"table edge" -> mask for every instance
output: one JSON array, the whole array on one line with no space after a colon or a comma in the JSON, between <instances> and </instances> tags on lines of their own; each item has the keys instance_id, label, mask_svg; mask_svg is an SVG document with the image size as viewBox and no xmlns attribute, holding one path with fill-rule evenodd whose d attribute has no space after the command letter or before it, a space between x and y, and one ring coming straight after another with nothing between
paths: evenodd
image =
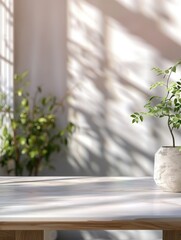
<instances>
[{"instance_id":1,"label":"table edge","mask_svg":"<svg viewBox=\"0 0 181 240\"><path fill-rule=\"evenodd\" d=\"M6 222L4 221L0 221L0 230L180 230L181 228L181 220L180 218L178 219L148 219L128 220L124 220L102 221L61 221L63 222L57 221L30 221L26 222L16 221L11 221Z\"/></svg>"}]
</instances>

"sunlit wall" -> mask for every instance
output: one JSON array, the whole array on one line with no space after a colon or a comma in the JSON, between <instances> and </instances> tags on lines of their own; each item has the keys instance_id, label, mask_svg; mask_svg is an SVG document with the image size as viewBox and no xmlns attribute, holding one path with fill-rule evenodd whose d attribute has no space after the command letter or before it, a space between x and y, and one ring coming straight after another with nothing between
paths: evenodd
<instances>
[{"instance_id":1,"label":"sunlit wall","mask_svg":"<svg viewBox=\"0 0 181 240\"><path fill-rule=\"evenodd\" d=\"M177 60L181 58L181 33L179 30L181 23L181 18L178 11L181 6L181 2L177 1L147 1L143 0L135 1L113 0L109 1L99 0L69 0L68 25L68 68L69 76L68 83L70 87L76 84L80 87L75 91L70 103L69 116L80 126L80 130L76 134L75 139L72 145L72 155L69 160L71 165L76 169L77 174L96 175L140 176L153 174L153 160L155 151L162 145L167 145L171 144L171 139L165 122L157 119L148 119L142 124L132 126L131 121L130 114L135 111L142 111L146 100L150 94L156 94L149 91L149 85L153 83L156 78L151 71L153 66L168 67ZM178 143L181 138L177 135Z\"/></svg>"}]
</instances>

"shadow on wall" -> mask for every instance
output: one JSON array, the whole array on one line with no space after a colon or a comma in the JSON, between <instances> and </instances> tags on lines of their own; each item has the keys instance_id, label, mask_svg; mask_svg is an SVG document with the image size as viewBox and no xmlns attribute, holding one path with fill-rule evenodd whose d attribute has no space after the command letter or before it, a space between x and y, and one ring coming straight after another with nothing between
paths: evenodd
<instances>
[{"instance_id":1,"label":"shadow on wall","mask_svg":"<svg viewBox=\"0 0 181 240\"><path fill-rule=\"evenodd\" d=\"M0 88L1 92L2 90L7 93L8 97L7 102L8 100L9 104L13 104L13 57L14 53L13 48L13 0L0 0ZM0 175L4 174L4 173L1 169L0 171Z\"/></svg>"},{"instance_id":2,"label":"shadow on wall","mask_svg":"<svg viewBox=\"0 0 181 240\"><path fill-rule=\"evenodd\" d=\"M133 126L131 123L130 114L134 111L139 111L143 110L143 104L150 93L148 92L149 86L154 80L153 76L150 69L154 66L166 67L180 58L181 52L181 35L178 30L181 23L181 19L173 13L178 7L179 2L171 1L160 1L158 5L156 1L151 2L143 1L132 1L114 0L110 1L98 0L69 0L68 17L68 83L70 88L76 84L79 86L75 91L70 101L69 114L69 118L76 122L80 127L72 143L71 152L68 162L72 168L75 175L139 176L144 175L152 175L153 169L153 157L155 152L162 144L170 145L169 134L165 124L156 119L145 120L144 124Z\"/></svg>"}]
</instances>

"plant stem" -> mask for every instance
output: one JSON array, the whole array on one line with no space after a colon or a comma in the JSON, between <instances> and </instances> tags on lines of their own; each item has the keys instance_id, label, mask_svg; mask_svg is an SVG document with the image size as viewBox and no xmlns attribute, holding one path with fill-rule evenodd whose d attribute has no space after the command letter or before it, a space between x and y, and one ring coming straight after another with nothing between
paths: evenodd
<instances>
[{"instance_id":1,"label":"plant stem","mask_svg":"<svg viewBox=\"0 0 181 240\"><path fill-rule=\"evenodd\" d=\"M12 135L14 143L15 155L15 160L14 158L15 164L15 174L16 176L20 176L22 175L21 173L20 166L19 161L20 163L20 157L18 145L17 141L17 137L16 130L12 128ZM10 122L10 126L12 126L13 119L14 115L12 116L10 111L6 112L8 113L9 120Z\"/></svg>"},{"instance_id":2,"label":"plant stem","mask_svg":"<svg viewBox=\"0 0 181 240\"><path fill-rule=\"evenodd\" d=\"M37 176L38 176L39 168L41 160L41 158L37 158L39 159L36 159L36 163L34 167L34 175Z\"/></svg>"},{"instance_id":3,"label":"plant stem","mask_svg":"<svg viewBox=\"0 0 181 240\"><path fill-rule=\"evenodd\" d=\"M171 128L170 123L170 116L168 116L168 120L167 124L168 122L168 127L172 138L172 142L174 148L175 146L175 138L173 132L173 128ZM172 67L167 78L167 84L166 82L167 88L167 92L166 99L168 99L170 93L169 89L168 91L169 87L169 83L172 72L173 67ZM169 100L173 97L172 95L169 99Z\"/></svg>"},{"instance_id":4,"label":"plant stem","mask_svg":"<svg viewBox=\"0 0 181 240\"><path fill-rule=\"evenodd\" d=\"M175 146L175 138L173 132L173 128L171 128L170 123L170 115L168 118L168 127L172 138L173 146L174 148Z\"/></svg>"}]
</instances>

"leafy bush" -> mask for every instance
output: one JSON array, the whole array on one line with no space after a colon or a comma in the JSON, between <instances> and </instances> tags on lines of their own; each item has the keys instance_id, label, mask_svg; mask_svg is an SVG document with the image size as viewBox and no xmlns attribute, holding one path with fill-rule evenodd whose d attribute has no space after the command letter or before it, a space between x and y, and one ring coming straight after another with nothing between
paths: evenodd
<instances>
[{"instance_id":1,"label":"leafy bush","mask_svg":"<svg viewBox=\"0 0 181 240\"><path fill-rule=\"evenodd\" d=\"M42 167L48 167L52 168L51 159L53 153L61 151L68 145L68 142L74 131L75 125L71 122L68 123L64 129L58 129L57 124L57 114L59 109L63 106L63 102L58 103L56 96L43 96L41 87L37 87L36 93L33 98L30 96L26 79L27 72L15 76L15 81L18 86L16 91L17 103L14 109L7 103L7 95L2 92L0 94L1 101L0 102L0 123L2 131L0 136L1 142L1 146L0 153L1 157L0 162L1 166L6 168L8 174L12 172L16 175L20 176L27 172L29 176L37 175Z\"/></svg>"},{"instance_id":2,"label":"leafy bush","mask_svg":"<svg viewBox=\"0 0 181 240\"><path fill-rule=\"evenodd\" d=\"M161 96L151 96L148 100L144 107L146 110L145 112L135 112L131 115L132 119L132 123L137 123L144 120L144 116L148 116L160 118L166 117L167 119L168 128L170 132L172 139L173 147L175 147L175 142L174 129L179 129L181 125L181 78L176 81L171 80L171 75L177 71L177 67L181 64L181 60L174 65L170 67L167 69L163 70L159 68L153 68L153 69L157 74L158 75L162 77L161 81L158 81L152 85L151 84L150 90L154 89L158 87L163 87L165 91L165 95L163 97Z\"/></svg>"}]
</instances>

